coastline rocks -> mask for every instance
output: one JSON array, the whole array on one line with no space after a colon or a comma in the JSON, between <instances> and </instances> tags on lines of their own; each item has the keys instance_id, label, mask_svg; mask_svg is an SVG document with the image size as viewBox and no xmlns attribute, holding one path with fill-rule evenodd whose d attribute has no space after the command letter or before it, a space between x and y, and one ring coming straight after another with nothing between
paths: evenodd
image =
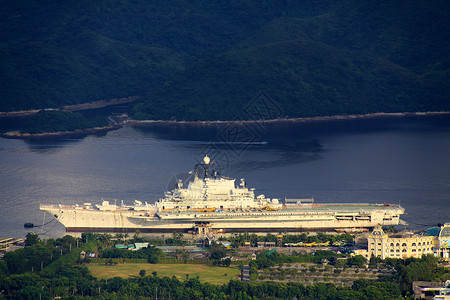
<instances>
[{"instance_id":1,"label":"coastline rocks","mask_svg":"<svg viewBox=\"0 0 450 300\"><path fill-rule=\"evenodd\" d=\"M220 124L243 123L247 124L258 123L270 124L271 123L281 123L310 122L323 121L346 120L368 119L375 118L394 118L411 117L415 116L420 117L426 116L449 115L450 111L438 111L434 112L408 112L388 113L380 112L376 113L360 114L346 115L324 116L293 118L266 119L256 120L241 120L219 121L220 120L212 121L188 121L166 120L127 120L125 124L132 125L161 124L194 124L209 125Z\"/></svg>"},{"instance_id":2,"label":"coastline rocks","mask_svg":"<svg viewBox=\"0 0 450 300\"><path fill-rule=\"evenodd\" d=\"M274 123L297 123L324 121L347 120L379 118L389 118L416 117L443 115L450 115L450 111L443 111L439 112L414 112L384 113L382 112L376 113L348 115L326 116L295 118L276 119L264 120L244 120L222 121L185 121L163 120L137 120L129 119L127 115L116 116L113 120L114 124L109 126L72 130L72 131L41 133L34 134L26 133L21 133L18 131L13 131L0 134L1 137L19 139L52 139L84 137L90 134L104 133L109 131L118 129L125 125L136 126L155 124L175 124L198 125L211 125L237 123L244 123L248 124L257 123L263 123L267 124Z\"/></svg>"}]
</instances>

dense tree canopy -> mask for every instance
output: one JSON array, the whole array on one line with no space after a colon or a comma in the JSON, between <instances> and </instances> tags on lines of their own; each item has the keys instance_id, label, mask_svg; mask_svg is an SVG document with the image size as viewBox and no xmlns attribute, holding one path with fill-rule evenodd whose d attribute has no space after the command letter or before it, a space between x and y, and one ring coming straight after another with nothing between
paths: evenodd
<instances>
[{"instance_id":1,"label":"dense tree canopy","mask_svg":"<svg viewBox=\"0 0 450 300\"><path fill-rule=\"evenodd\" d=\"M55 111L45 111L43 110L30 117L26 120L21 132L26 133L58 132L71 131L78 129L107 126L108 122L105 117L98 117L91 120L86 119L82 114L69 112Z\"/></svg>"},{"instance_id":2,"label":"dense tree canopy","mask_svg":"<svg viewBox=\"0 0 450 300\"><path fill-rule=\"evenodd\" d=\"M244 111L263 90L279 109L272 117L293 117L378 112L446 110L450 108L448 98L450 90L450 41L447 37L450 27L448 1L439 0L428 3L420 0L404 1L256 1L219 2L174 0L170 1L94 1L62 2L7 0L0 3L0 88L0 111L58 107L69 104L137 95L141 96L130 112L137 119L168 119L189 120L253 118Z\"/></svg>"},{"instance_id":3,"label":"dense tree canopy","mask_svg":"<svg viewBox=\"0 0 450 300\"><path fill-rule=\"evenodd\" d=\"M375 262L389 268L396 268L393 276L380 281L356 279L351 287L337 286L332 283L317 283L306 285L294 282L289 283L268 281L247 283L241 281L231 280L228 284L216 285L201 282L196 278L187 278L183 282L176 278L161 277L155 272L151 275L141 272L134 277L127 279L117 277L106 280L99 280L91 276L88 269L79 258L81 250L103 249L100 254L105 257L144 256L158 252L152 247L138 251L118 250L108 250L108 237L104 238L97 234L84 234L82 240L67 236L54 240L38 241L34 244L23 249L7 253L0 263L0 290L7 299L51 299L58 296L67 299L79 298L114 299L156 297L178 299L269 299L291 299L295 297L309 299L389 299L396 298L400 295L410 295L412 280L430 280L439 281L450 279L450 271L437 266L435 257L429 256L419 259L410 258L406 260L394 259L380 260ZM268 255L261 253L256 262L250 263L251 268L266 267L264 264L272 265L286 262L283 255L274 252ZM330 251L317 251L309 261L326 258L331 259L336 255ZM221 257L222 248L216 245L212 252ZM357 259L348 264L355 264ZM80 248L76 248L77 243Z\"/></svg>"}]
</instances>

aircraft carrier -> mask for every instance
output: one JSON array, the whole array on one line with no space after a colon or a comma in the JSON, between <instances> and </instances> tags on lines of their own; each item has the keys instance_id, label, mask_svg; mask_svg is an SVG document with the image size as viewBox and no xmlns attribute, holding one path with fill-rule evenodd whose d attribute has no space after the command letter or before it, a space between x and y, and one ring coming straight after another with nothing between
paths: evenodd
<instances>
[{"instance_id":1,"label":"aircraft carrier","mask_svg":"<svg viewBox=\"0 0 450 300\"><path fill-rule=\"evenodd\" d=\"M400 205L381 203L376 204L362 203L315 203L314 199L286 199L282 201L276 198L267 198L263 195L255 196L255 188L248 188L244 178L237 184L235 179L222 176L215 170L215 163L207 156L195 167L192 181L184 182L178 179L175 189L166 192L163 197L152 204L136 201L131 205L112 203L104 201L100 204L85 203L81 205L40 205L40 209L50 213L65 226L67 232L121 232L162 233L183 232L197 234L245 232L282 232L327 231L352 232L365 231L378 225L398 225L404 210Z\"/></svg>"}]
</instances>

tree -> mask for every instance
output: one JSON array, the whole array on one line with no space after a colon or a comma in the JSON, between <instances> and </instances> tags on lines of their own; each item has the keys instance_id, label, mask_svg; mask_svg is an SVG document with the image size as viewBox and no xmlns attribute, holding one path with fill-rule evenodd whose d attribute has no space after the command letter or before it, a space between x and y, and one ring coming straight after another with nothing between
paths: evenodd
<instances>
[{"instance_id":1,"label":"tree","mask_svg":"<svg viewBox=\"0 0 450 300\"><path fill-rule=\"evenodd\" d=\"M25 120L24 125L21 132L36 133L47 132L70 131L77 129L82 129L92 127L108 126L108 122L105 117L95 118L91 120L87 120L85 116L79 113L60 111L56 111L40 110L37 114L33 115Z\"/></svg>"},{"instance_id":2,"label":"tree","mask_svg":"<svg viewBox=\"0 0 450 300\"><path fill-rule=\"evenodd\" d=\"M97 234L90 232L85 232L83 233L82 234L81 239L83 243L87 243L92 242L96 240L97 240L98 236Z\"/></svg>"},{"instance_id":3,"label":"tree","mask_svg":"<svg viewBox=\"0 0 450 300\"><path fill-rule=\"evenodd\" d=\"M164 256L164 254L161 249L155 247L155 246L151 246L143 249L139 251L144 251L148 256L148 262L151 263L155 264L159 262L160 257Z\"/></svg>"},{"instance_id":4,"label":"tree","mask_svg":"<svg viewBox=\"0 0 450 300\"><path fill-rule=\"evenodd\" d=\"M185 260L188 259L189 255L189 254L186 249L182 248L183 249L177 249L176 251L176 255L177 259L181 259Z\"/></svg>"},{"instance_id":5,"label":"tree","mask_svg":"<svg viewBox=\"0 0 450 300\"><path fill-rule=\"evenodd\" d=\"M369 267L372 268L377 268L379 263L381 263L382 259L380 257L372 256L371 257L369 263Z\"/></svg>"},{"instance_id":6,"label":"tree","mask_svg":"<svg viewBox=\"0 0 450 300\"><path fill-rule=\"evenodd\" d=\"M8 267L6 261L2 260L0 260L0 275L3 274L7 274L8 270Z\"/></svg>"},{"instance_id":7,"label":"tree","mask_svg":"<svg viewBox=\"0 0 450 300\"><path fill-rule=\"evenodd\" d=\"M219 260L226 256L227 255L226 252L225 248L222 244L218 244L214 242L213 242L208 250L209 252L209 258L212 260Z\"/></svg>"},{"instance_id":8,"label":"tree","mask_svg":"<svg viewBox=\"0 0 450 300\"><path fill-rule=\"evenodd\" d=\"M50 299L50 298L44 290L37 287L31 286L26 286L20 290L14 295L14 299L24 300L33 299Z\"/></svg>"},{"instance_id":9,"label":"tree","mask_svg":"<svg viewBox=\"0 0 450 300\"><path fill-rule=\"evenodd\" d=\"M183 236L183 234L179 232L173 232L173 236L172 234L174 240L181 240Z\"/></svg>"},{"instance_id":10,"label":"tree","mask_svg":"<svg viewBox=\"0 0 450 300\"><path fill-rule=\"evenodd\" d=\"M141 234L140 230L136 230L133 236L133 237L132 241L136 243L137 241L137 243L142 242L144 242L144 239L139 235Z\"/></svg>"},{"instance_id":11,"label":"tree","mask_svg":"<svg viewBox=\"0 0 450 300\"><path fill-rule=\"evenodd\" d=\"M369 286L369 282L367 280L363 279L358 279L353 282L352 289L356 291L361 291L368 287Z\"/></svg>"},{"instance_id":12,"label":"tree","mask_svg":"<svg viewBox=\"0 0 450 300\"><path fill-rule=\"evenodd\" d=\"M143 268L142 271L141 269L139 273L140 277L145 277L146 273L146 272Z\"/></svg>"},{"instance_id":13,"label":"tree","mask_svg":"<svg viewBox=\"0 0 450 300\"><path fill-rule=\"evenodd\" d=\"M122 233L116 233L114 237L115 237L115 238L119 243L123 242L124 236L124 234Z\"/></svg>"},{"instance_id":14,"label":"tree","mask_svg":"<svg viewBox=\"0 0 450 300\"><path fill-rule=\"evenodd\" d=\"M101 241L104 246L109 247L111 246L112 239L112 235L107 233L105 233L103 234L98 237L99 241Z\"/></svg>"},{"instance_id":15,"label":"tree","mask_svg":"<svg viewBox=\"0 0 450 300\"><path fill-rule=\"evenodd\" d=\"M31 246L38 243L40 240L38 234L34 233L28 233L26 237L25 243L27 246Z\"/></svg>"},{"instance_id":16,"label":"tree","mask_svg":"<svg viewBox=\"0 0 450 300\"><path fill-rule=\"evenodd\" d=\"M277 240L277 239L276 235L270 234L272 233L267 233L265 237L264 236L264 241L267 242L276 242Z\"/></svg>"},{"instance_id":17,"label":"tree","mask_svg":"<svg viewBox=\"0 0 450 300\"><path fill-rule=\"evenodd\" d=\"M251 267L249 271L249 274L250 280L256 280L258 276L258 271L256 267Z\"/></svg>"},{"instance_id":18,"label":"tree","mask_svg":"<svg viewBox=\"0 0 450 300\"><path fill-rule=\"evenodd\" d=\"M77 239L69 235L65 235L64 237L60 238L59 238L55 241L55 245L58 246L62 246L63 248L68 250L69 249L74 246L77 245L77 240ZM78 240L82 242L81 240L82 239Z\"/></svg>"},{"instance_id":19,"label":"tree","mask_svg":"<svg viewBox=\"0 0 450 300\"><path fill-rule=\"evenodd\" d=\"M345 259L337 259L335 263L335 267L338 268L342 268L347 267L347 264Z\"/></svg>"},{"instance_id":20,"label":"tree","mask_svg":"<svg viewBox=\"0 0 450 300\"><path fill-rule=\"evenodd\" d=\"M276 265L276 263L274 260L270 259L274 257L271 255L268 257L264 252L263 254L258 256L256 262L257 265L259 269L265 269Z\"/></svg>"},{"instance_id":21,"label":"tree","mask_svg":"<svg viewBox=\"0 0 450 300\"><path fill-rule=\"evenodd\" d=\"M231 260L229 257L223 260L222 261L223 266L225 267L229 267L231 264Z\"/></svg>"},{"instance_id":22,"label":"tree","mask_svg":"<svg viewBox=\"0 0 450 300\"><path fill-rule=\"evenodd\" d=\"M401 265L397 265L400 286L404 295L410 289L412 281L431 281L435 279L437 258L431 255L426 255L419 259L413 259L415 258L405 260L406 267Z\"/></svg>"},{"instance_id":23,"label":"tree","mask_svg":"<svg viewBox=\"0 0 450 300\"><path fill-rule=\"evenodd\" d=\"M360 268L364 266L367 262L366 258L360 255L356 255L354 256L350 256L347 260L347 264L350 266L354 266Z\"/></svg>"}]
</instances>

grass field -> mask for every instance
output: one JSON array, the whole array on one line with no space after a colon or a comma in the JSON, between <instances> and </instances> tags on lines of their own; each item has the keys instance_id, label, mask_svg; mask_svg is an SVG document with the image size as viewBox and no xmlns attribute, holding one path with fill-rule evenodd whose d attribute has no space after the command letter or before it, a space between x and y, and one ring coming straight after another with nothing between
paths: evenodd
<instances>
[{"instance_id":1,"label":"grass field","mask_svg":"<svg viewBox=\"0 0 450 300\"><path fill-rule=\"evenodd\" d=\"M88 267L94 277L101 279L107 279L115 277L139 277L140 270L145 270L147 276L152 276L152 272L156 271L158 276L162 277L166 276L170 277L175 276L181 280L186 280L186 274L189 274L189 278L196 278L198 275L200 282L208 282L214 284L223 284L227 283L232 279L240 279L240 271L237 266L225 267L212 266L193 264L166 264L128 263L114 266L107 266L102 264L98 265L89 265Z\"/></svg>"}]
</instances>

